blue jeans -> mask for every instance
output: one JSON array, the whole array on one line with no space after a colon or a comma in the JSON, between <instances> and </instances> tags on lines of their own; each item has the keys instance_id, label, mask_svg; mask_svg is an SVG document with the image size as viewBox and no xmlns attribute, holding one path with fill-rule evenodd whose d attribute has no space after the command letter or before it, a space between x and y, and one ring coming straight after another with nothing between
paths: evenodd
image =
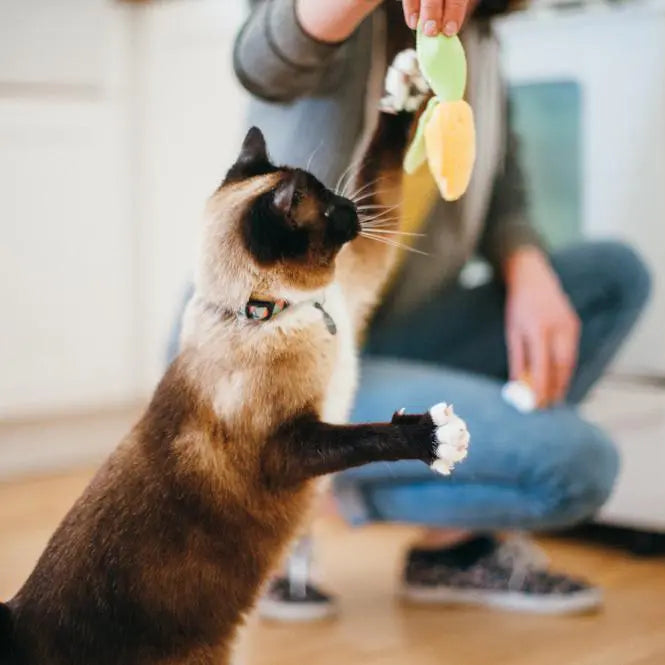
<instances>
[{"instance_id":1,"label":"blue jeans","mask_svg":"<svg viewBox=\"0 0 665 665\"><path fill-rule=\"evenodd\" d=\"M591 516L608 499L618 471L618 453L606 434L577 415L575 407L599 378L636 321L649 295L650 278L640 259L626 246L613 242L588 242L553 253L552 263L583 324L578 366L565 404L524 416L503 402L500 392L508 373L503 321L505 296L501 285L492 282L474 289L449 288L402 320L383 325L380 314L370 333L362 365L361 382L353 417L355 421L385 420L395 408L406 407L407 412L421 412L439 401L450 401L469 425L471 443L469 455L448 479L437 475L420 462L376 463L336 475L334 486L342 511L351 522L385 521L415 523L432 527L452 527L472 529L542 529L566 526Z\"/></svg>"}]
</instances>

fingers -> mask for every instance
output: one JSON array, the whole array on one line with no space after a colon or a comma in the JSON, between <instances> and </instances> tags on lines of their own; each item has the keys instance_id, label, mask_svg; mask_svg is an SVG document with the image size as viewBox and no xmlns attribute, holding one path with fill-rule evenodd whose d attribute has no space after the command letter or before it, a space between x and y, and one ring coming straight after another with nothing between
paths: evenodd
<instances>
[{"instance_id":1,"label":"fingers","mask_svg":"<svg viewBox=\"0 0 665 665\"><path fill-rule=\"evenodd\" d=\"M410 29L414 30L417 28L418 24L420 9L420 0L403 0L403 9L405 20Z\"/></svg>"},{"instance_id":2,"label":"fingers","mask_svg":"<svg viewBox=\"0 0 665 665\"><path fill-rule=\"evenodd\" d=\"M547 337L544 330L540 329L534 329L528 333L526 341L527 347L527 361L529 369L531 386L536 396L537 404L541 407L546 407L549 403L549 392L551 377L551 370L550 355L548 351Z\"/></svg>"},{"instance_id":3,"label":"fingers","mask_svg":"<svg viewBox=\"0 0 665 665\"><path fill-rule=\"evenodd\" d=\"M534 328L530 330L521 329L517 327L513 330L507 329L506 336L509 364L510 380L527 380L535 395L538 406L542 408L563 400L566 395L577 364L579 346L580 324L578 319L574 316L556 328Z\"/></svg>"},{"instance_id":4,"label":"fingers","mask_svg":"<svg viewBox=\"0 0 665 665\"><path fill-rule=\"evenodd\" d=\"M506 338L508 354L509 371L510 379L514 381L522 379L525 375L527 369L524 342L523 338L519 330L514 330L509 328L506 334Z\"/></svg>"},{"instance_id":5,"label":"fingers","mask_svg":"<svg viewBox=\"0 0 665 665\"><path fill-rule=\"evenodd\" d=\"M463 23L471 0L403 0L403 10L406 23L411 29L415 30L420 22L424 32L427 36L435 36L441 32L448 36L456 35Z\"/></svg>"},{"instance_id":6,"label":"fingers","mask_svg":"<svg viewBox=\"0 0 665 665\"><path fill-rule=\"evenodd\" d=\"M554 331L551 336L550 344L551 366L551 372L550 401L555 402L564 400L577 363L579 344L579 323L574 320L569 322L566 326Z\"/></svg>"},{"instance_id":7,"label":"fingers","mask_svg":"<svg viewBox=\"0 0 665 665\"><path fill-rule=\"evenodd\" d=\"M450 36L455 35L461 27L464 21L469 1L470 0L446 0L443 16L443 31L445 35Z\"/></svg>"},{"instance_id":8,"label":"fingers","mask_svg":"<svg viewBox=\"0 0 665 665\"><path fill-rule=\"evenodd\" d=\"M566 394L576 367L579 344L579 322L574 317L559 326L551 329L535 329L527 333L523 342L526 346L525 357L519 357L519 350L517 353L518 361L523 368L521 372L527 372L538 403L541 408L563 400ZM515 376L519 378L523 373L513 375L511 363L511 377Z\"/></svg>"},{"instance_id":9,"label":"fingers","mask_svg":"<svg viewBox=\"0 0 665 665\"><path fill-rule=\"evenodd\" d=\"M420 5L420 22L423 28L423 32L429 36L435 36L441 32L443 13L443 0L421 0Z\"/></svg>"},{"instance_id":10,"label":"fingers","mask_svg":"<svg viewBox=\"0 0 665 665\"><path fill-rule=\"evenodd\" d=\"M554 403L562 400L566 393L574 368L574 363L571 356L571 345L569 341L562 337L555 337L552 342L551 372L550 373L551 381L548 392L548 402Z\"/></svg>"}]
</instances>

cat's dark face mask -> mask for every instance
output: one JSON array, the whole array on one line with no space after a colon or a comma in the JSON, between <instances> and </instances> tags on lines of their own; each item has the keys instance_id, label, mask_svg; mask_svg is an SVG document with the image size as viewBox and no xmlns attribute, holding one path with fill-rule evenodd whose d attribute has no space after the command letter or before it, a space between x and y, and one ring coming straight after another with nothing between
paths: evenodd
<instances>
[{"instance_id":1,"label":"cat's dark face mask","mask_svg":"<svg viewBox=\"0 0 665 665\"><path fill-rule=\"evenodd\" d=\"M301 169L274 166L269 160L263 135L257 128L251 128L246 137L238 159L229 171L221 187L225 187L252 178L271 175L275 181L274 186L251 201L240 223L243 243L247 251L258 264L265 267L279 263L291 268L318 272L332 270L335 256L345 243L355 238L361 230L356 208L353 202L329 190L311 174Z\"/></svg>"}]
</instances>

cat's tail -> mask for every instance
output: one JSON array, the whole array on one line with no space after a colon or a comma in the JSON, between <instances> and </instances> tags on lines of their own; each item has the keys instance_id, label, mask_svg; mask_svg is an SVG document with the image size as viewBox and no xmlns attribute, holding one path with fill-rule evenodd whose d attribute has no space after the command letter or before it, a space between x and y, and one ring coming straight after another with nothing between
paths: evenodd
<instances>
[{"instance_id":1,"label":"cat's tail","mask_svg":"<svg viewBox=\"0 0 665 665\"><path fill-rule=\"evenodd\" d=\"M0 603L0 665L13 665L16 661L16 647L14 637L14 623L12 613L10 607L4 603Z\"/></svg>"}]
</instances>

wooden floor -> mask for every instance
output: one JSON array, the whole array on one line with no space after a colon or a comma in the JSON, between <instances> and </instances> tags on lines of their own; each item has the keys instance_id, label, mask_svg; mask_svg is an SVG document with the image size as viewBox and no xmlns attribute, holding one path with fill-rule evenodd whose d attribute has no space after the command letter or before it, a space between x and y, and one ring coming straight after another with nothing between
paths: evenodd
<instances>
[{"instance_id":1,"label":"wooden floor","mask_svg":"<svg viewBox=\"0 0 665 665\"><path fill-rule=\"evenodd\" d=\"M600 615L581 617L542 617L500 613L477 609L427 609L407 607L394 599L401 555L415 530L404 527L375 527L351 530L334 517L323 518L317 522L321 575L340 596L341 618L316 625L302 626L257 623L251 627L247 648L249 665L361 665L665 665L665 559L641 561L603 548L543 540L542 544L556 564L571 572L591 576L606 588L606 608ZM28 573L57 522L86 483L89 474L84 472L53 478L0 485L0 599L10 598Z\"/></svg>"}]
</instances>

